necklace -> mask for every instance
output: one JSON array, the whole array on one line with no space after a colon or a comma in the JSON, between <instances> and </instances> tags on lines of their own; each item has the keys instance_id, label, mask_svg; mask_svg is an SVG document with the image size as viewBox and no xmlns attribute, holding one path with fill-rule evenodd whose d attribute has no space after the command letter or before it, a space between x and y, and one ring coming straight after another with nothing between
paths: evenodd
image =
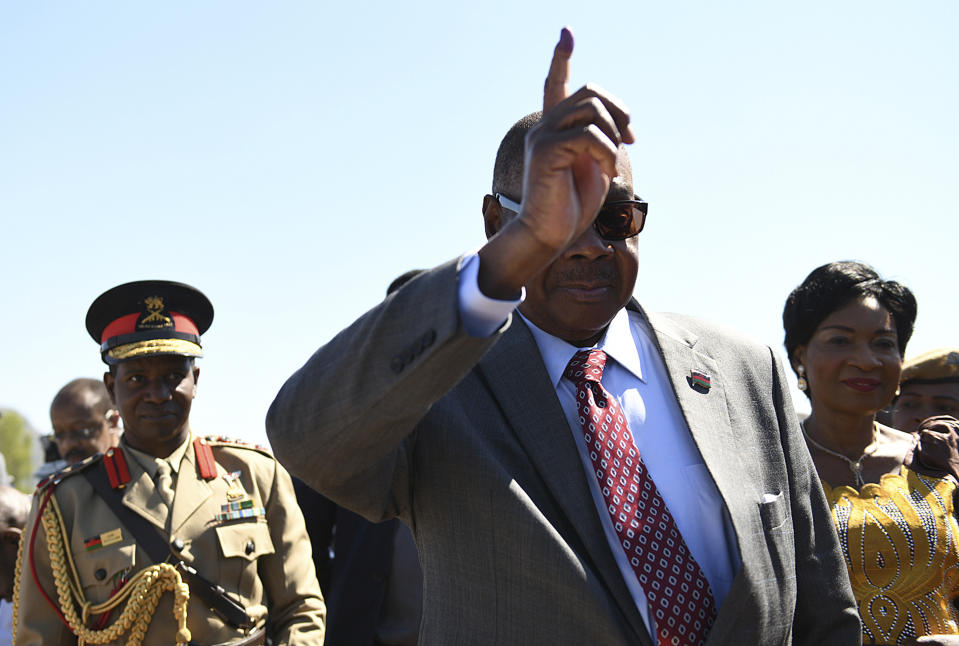
<instances>
[{"instance_id":1,"label":"necklace","mask_svg":"<svg viewBox=\"0 0 959 646\"><path fill-rule=\"evenodd\" d=\"M866 446L863 453L857 460L853 460L842 454L826 447L810 437L806 429L804 420L800 425L804 436L807 441L815 447L826 453L844 460L847 464L854 476L857 487L862 487L865 483L862 474L862 461L866 458L874 454L879 448L878 435L878 428L874 423L873 428L874 430L872 442Z\"/></svg>"}]
</instances>

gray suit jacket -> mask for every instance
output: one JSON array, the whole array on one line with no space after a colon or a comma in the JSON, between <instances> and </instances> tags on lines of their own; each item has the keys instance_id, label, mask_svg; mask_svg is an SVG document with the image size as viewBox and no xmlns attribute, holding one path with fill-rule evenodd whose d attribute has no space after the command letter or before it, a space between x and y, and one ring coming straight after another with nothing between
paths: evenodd
<instances>
[{"instance_id":1,"label":"gray suit jacket","mask_svg":"<svg viewBox=\"0 0 959 646\"><path fill-rule=\"evenodd\" d=\"M291 471L336 502L376 521L399 516L414 532L424 573L424 612L420 644L617 645L652 643L607 543L570 430L529 330L516 316L490 339L471 338L458 325L456 263L451 262L415 279L322 347L282 388L268 413L267 428L276 455ZM771 349L717 331L690 319L648 317L691 432L726 506L743 562L709 636L709 644L860 644L859 622L843 559L818 478L800 435L779 362ZM688 381L691 368L711 375L711 389L694 389Z\"/></svg>"}]
</instances>

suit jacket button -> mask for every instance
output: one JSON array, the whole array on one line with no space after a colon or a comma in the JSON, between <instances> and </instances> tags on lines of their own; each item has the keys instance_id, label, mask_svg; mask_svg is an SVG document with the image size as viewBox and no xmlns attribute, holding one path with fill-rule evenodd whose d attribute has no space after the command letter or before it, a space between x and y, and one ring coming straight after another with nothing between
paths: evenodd
<instances>
[{"instance_id":1,"label":"suit jacket button","mask_svg":"<svg viewBox=\"0 0 959 646\"><path fill-rule=\"evenodd\" d=\"M98 568L94 573L95 578L99 581L103 581L106 578L107 574L106 570L103 568Z\"/></svg>"},{"instance_id":2,"label":"suit jacket button","mask_svg":"<svg viewBox=\"0 0 959 646\"><path fill-rule=\"evenodd\" d=\"M391 369L395 372L393 373L399 374L404 368L406 364L400 356L395 356L392 360L391 365Z\"/></svg>"},{"instance_id":3,"label":"suit jacket button","mask_svg":"<svg viewBox=\"0 0 959 646\"><path fill-rule=\"evenodd\" d=\"M246 554L248 555L252 554L255 550L255 544L253 540L251 540L246 544L245 549Z\"/></svg>"},{"instance_id":4,"label":"suit jacket button","mask_svg":"<svg viewBox=\"0 0 959 646\"><path fill-rule=\"evenodd\" d=\"M427 348L432 345L435 340L436 336L435 331L431 329L422 336L420 345L421 351Z\"/></svg>"}]
</instances>

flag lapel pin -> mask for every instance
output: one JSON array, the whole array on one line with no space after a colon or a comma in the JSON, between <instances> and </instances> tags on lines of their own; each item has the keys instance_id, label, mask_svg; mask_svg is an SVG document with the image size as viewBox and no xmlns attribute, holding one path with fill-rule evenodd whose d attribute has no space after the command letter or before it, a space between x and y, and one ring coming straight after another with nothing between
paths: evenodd
<instances>
[{"instance_id":1,"label":"flag lapel pin","mask_svg":"<svg viewBox=\"0 0 959 646\"><path fill-rule=\"evenodd\" d=\"M696 370L690 370L690 375L689 380L690 386L696 389L707 391L711 388L711 378L707 373Z\"/></svg>"}]
</instances>

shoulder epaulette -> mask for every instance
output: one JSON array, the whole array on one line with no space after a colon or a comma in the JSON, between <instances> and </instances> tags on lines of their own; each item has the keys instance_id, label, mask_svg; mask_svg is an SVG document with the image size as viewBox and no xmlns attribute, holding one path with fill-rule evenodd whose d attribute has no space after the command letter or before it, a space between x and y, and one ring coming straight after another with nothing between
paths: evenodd
<instances>
[{"instance_id":1,"label":"shoulder epaulette","mask_svg":"<svg viewBox=\"0 0 959 646\"><path fill-rule=\"evenodd\" d=\"M223 446L240 448L258 451L270 457L273 457L272 451L268 448L261 445L223 436L206 436L205 439L208 444L215 446Z\"/></svg>"},{"instance_id":2,"label":"shoulder epaulette","mask_svg":"<svg viewBox=\"0 0 959 646\"><path fill-rule=\"evenodd\" d=\"M41 480L37 485L35 493L39 493L48 487L57 485L65 478L80 472L99 462L103 457L103 453L98 453L76 463L67 466Z\"/></svg>"}]
</instances>

